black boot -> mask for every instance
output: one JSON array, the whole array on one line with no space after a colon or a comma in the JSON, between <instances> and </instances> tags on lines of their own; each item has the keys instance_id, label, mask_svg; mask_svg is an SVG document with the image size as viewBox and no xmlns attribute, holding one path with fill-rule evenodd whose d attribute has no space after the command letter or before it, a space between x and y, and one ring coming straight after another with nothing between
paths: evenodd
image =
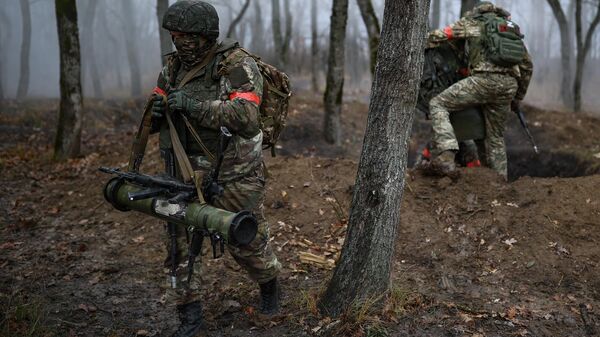
<instances>
[{"instance_id":1,"label":"black boot","mask_svg":"<svg viewBox=\"0 0 600 337\"><path fill-rule=\"evenodd\" d=\"M276 277L273 279L263 284L259 284L260 288L260 292L261 302L260 311L262 314L271 315L277 314L279 311L279 307L280 287Z\"/></svg>"},{"instance_id":2,"label":"black boot","mask_svg":"<svg viewBox=\"0 0 600 337\"><path fill-rule=\"evenodd\" d=\"M202 319L202 307L200 302L196 301L182 305L178 305L177 309L180 322L180 325L176 332L171 337L196 337L198 333L202 331L204 327Z\"/></svg>"}]
</instances>

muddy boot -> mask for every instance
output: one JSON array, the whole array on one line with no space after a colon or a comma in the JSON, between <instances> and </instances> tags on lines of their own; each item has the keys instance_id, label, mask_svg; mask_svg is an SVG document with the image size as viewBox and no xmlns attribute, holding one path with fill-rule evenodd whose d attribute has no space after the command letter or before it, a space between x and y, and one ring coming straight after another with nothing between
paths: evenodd
<instances>
[{"instance_id":1,"label":"muddy boot","mask_svg":"<svg viewBox=\"0 0 600 337\"><path fill-rule=\"evenodd\" d=\"M180 325L176 332L171 337L197 337L200 332L204 330L202 315L202 307L200 302L197 301L186 304L177 306L177 309L180 322Z\"/></svg>"},{"instance_id":2,"label":"muddy boot","mask_svg":"<svg viewBox=\"0 0 600 337\"><path fill-rule=\"evenodd\" d=\"M444 151L433 159L431 165L434 170L441 175L452 176L456 175L455 152L450 150L446 150L448 151Z\"/></svg>"},{"instance_id":3,"label":"muddy boot","mask_svg":"<svg viewBox=\"0 0 600 337\"><path fill-rule=\"evenodd\" d=\"M276 315L279 311L279 307L280 287L276 277L267 283L259 284L260 288L260 295L261 299L260 312L266 315Z\"/></svg>"}]
</instances>

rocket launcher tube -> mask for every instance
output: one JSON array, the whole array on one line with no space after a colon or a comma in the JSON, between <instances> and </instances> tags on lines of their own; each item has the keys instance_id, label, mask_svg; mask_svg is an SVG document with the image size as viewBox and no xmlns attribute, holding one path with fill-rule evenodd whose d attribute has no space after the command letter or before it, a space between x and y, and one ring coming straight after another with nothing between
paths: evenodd
<instances>
[{"instance_id":1,"label":"rocket launcher tube","mask_svg":"<svg viewBox=\"0 0 600 337\"><path fill-rule=\"evenodd\" d=\"M164 220L184 226L191 232L198 232L207 235L217 234L230 244L237 246L242 246L250 244L256 236L258 228L258 223L255 217L248 211L243 211L236 213L214 207L205 203L196 202L188 203L171 203L167 196L158 196L146 199L132 200L128 195L138 193L146 189L145 188L131 183L122 178L116 177L108 182L104 190L105 199L117 209L123 211L133 210Z\"/></svg>"}]
</instances>

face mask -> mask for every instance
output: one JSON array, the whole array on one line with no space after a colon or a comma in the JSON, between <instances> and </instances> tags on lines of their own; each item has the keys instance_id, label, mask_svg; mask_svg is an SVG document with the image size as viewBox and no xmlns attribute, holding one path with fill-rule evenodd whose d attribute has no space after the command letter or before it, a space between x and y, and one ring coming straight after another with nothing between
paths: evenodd
<instances>
[{"instance_id":1,"label":"face mask","mask_svg":"<svg viewBox=\"0 0 600 337\"><path fill-rule=\"evenodd\" d=\"M214 44L214 41L202 41L199 35L191 34L186 34L181 36L172 36L173 42L177 50L177 53L184 67L188 69L200 63Z\"/></svg>"}]
</instances>

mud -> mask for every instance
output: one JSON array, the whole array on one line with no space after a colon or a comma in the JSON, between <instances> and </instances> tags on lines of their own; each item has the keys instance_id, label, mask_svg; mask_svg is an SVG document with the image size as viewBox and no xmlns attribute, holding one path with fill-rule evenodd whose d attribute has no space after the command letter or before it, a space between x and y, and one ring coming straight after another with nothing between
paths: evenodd
<instances>
[{"instance_id":1,"label":"mud","mask_svg":"<svg viewBox=\"0 0 600 337\"><path fill-rule=\"evenodd\" d=\"M600 175L572 178L515 177L515 182L505 183L490 169L462 169L458 180L428 178L413 170L408 173L394 265L393 288L402 295L400 309L359 323L355 335L406 336L591 336L600 329L600 246L600 201L597 191L600 186ZM26 109L15 103L9 114L2 110L0 201L0 269L0 303L5 309L10 299L43 303L43 318L39 323L47 328L42 336L168 336L177 326L173 307L161 299L163 279L163 224L145 216L115 211L102 199L101 192L107 177L96 170L97 166L123 166L127 159L128 143L134 129L135 102L131 113L112 114L100 103L92 103L83 142L86 153L81 158L58 164L50 161L54 112L31 105ZM345 233L345 220L350 203L367 106L357 102L345 106L345 145L337 148L321 141L318 132L322 115L319 104L305 97L296 97L279 156L267 160L270 174L266 205L275 250L283 264L283 315L268 320L257 315L258 290L229 256L216 260L204 256L200 272L205 283L205 313L209 336L295 336L326 335L328 321L314 312L312 299L323 287L331 272L325 265L303 263L298 255L306 251L326 259L335 258ZM527 141L515 124L509 127L507 142L524 153L513 160L524 175L541 175L551 171L533 172L534 167L544 168L581 158L577 165L564 164L563 172L594 173L578 167L599 165L594 155L600 152L600 120L532 109L528 113L532 130L548 160L526 159ZM15 316L8 310L2 313L1 336L21 336L30 322ZM154 145L143 168L151 172L161 169ZM411 148L416 149L426 137L416 132ZM21 123L21 115L31 116L29 123Z\"/></svg>"}]
</instances>

